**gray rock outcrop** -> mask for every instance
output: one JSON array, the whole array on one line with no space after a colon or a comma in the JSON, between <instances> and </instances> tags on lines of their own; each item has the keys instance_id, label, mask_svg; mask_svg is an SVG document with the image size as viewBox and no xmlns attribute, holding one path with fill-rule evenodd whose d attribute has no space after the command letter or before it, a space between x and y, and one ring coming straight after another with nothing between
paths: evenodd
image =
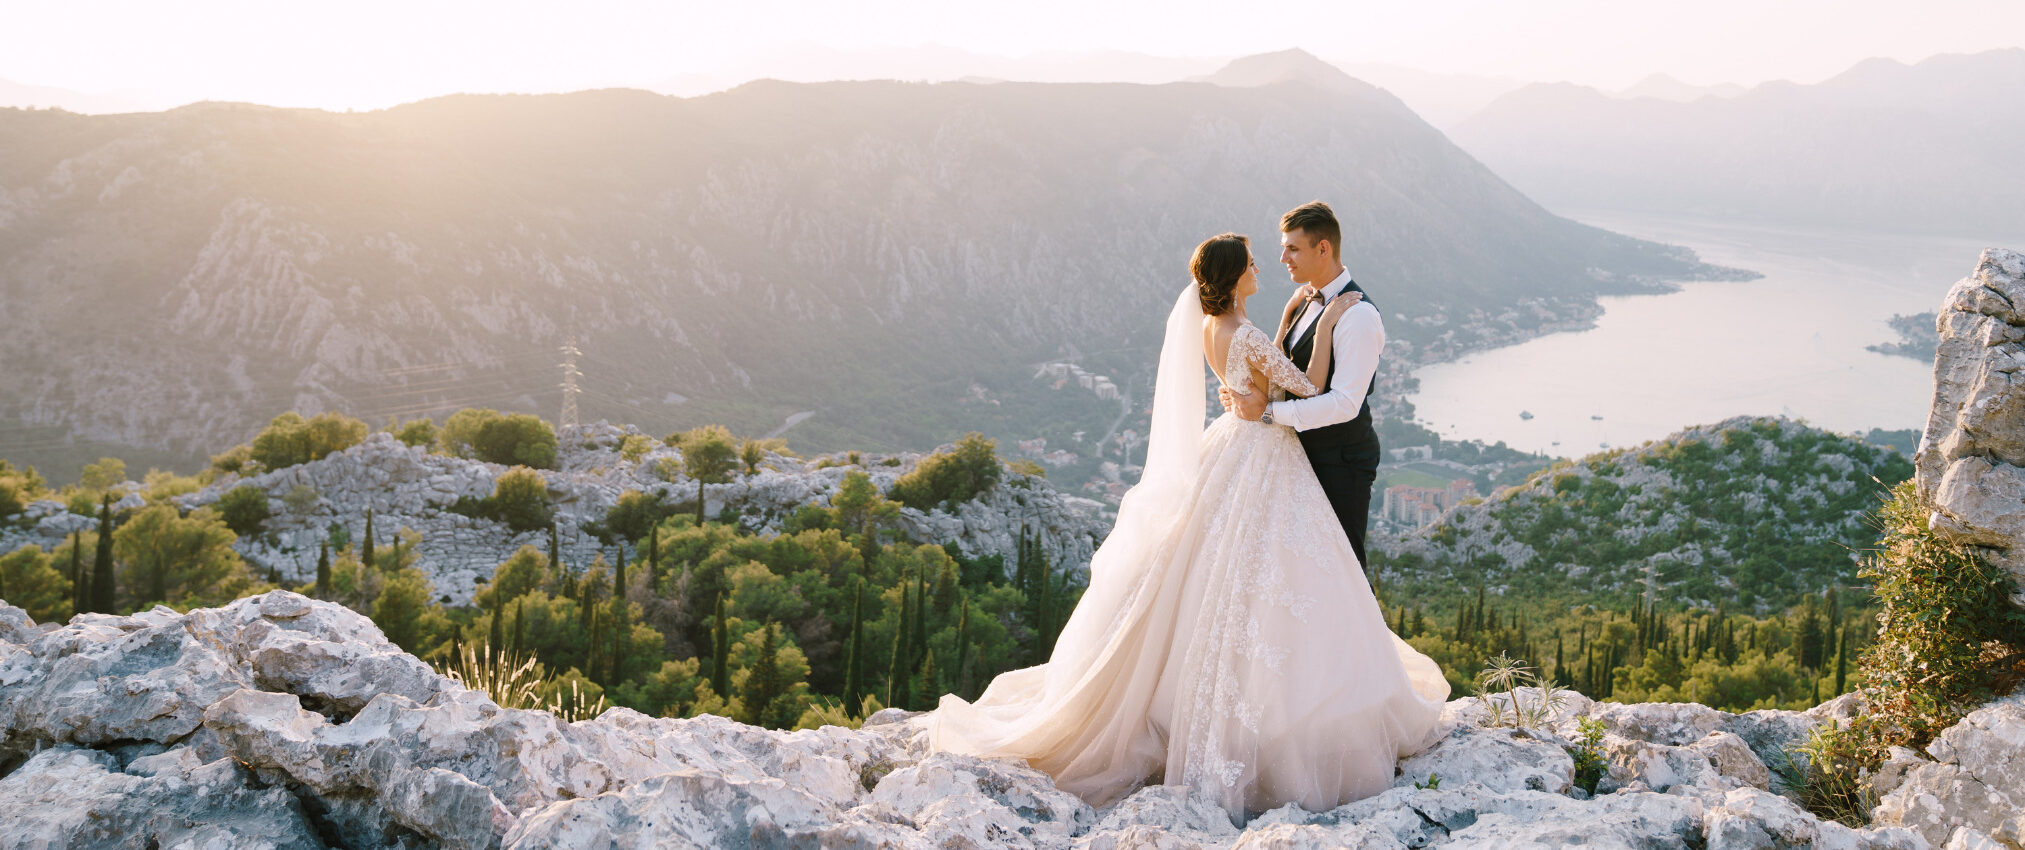
<instances>
[{"instance_id":1,"label":"gray rock outcrop","mask_svg":"<svg viewBox=\"0 0 2025 850\"><path fill-rule=\"evenodd\" d=\"M390 434L375 431L360 444L321 459L248 477L228 473L203 489L173 499L184 510L214 504L234 488L251 485L268 493L271 515L261 533L240 538L233 546L254 569L300 583L314 579L319 544L335 524L346 528L354 541L363 534L367 508L374 509L377 545L387 547L402 528L420 533L415 565L430 578L441 602L466 605L498 566L522 545L548 546L547 530L515 533L501 523L449 511L459 499L489 497L504 466L438 454L402 444ZM949 510L901 508L895 524L916 542L954 545L967 557L1003 555L1010 570L1022 526L1034 533L1053 564L1083 570L1111 525L1102 503L1058 491L1042 479L1007 473L997 486ZM700 485L680 472L681 450L656 443L646 454L630 460L620 452L621 441L639 430L598 422L573 429L559 441L558 470L541 472L556 510L561 553L567 562L580 565L610 551L585 529L603 518L626 490L653 494L671 509L694 502ZM770 453L755 472L705 488L706 508L714 517L731 511L750 532L773 533L802 505L825 505L849 471L862 470L884 491L924 458L922 454L865 457L863 465L833 465ZM73 531L94 532L97 518L71 514L60 501L38 501L26 512L36 523L25 530L0 525L0 554L31 545L53 550ZM302 487L315 498L300 512L283 500ZM146 502L135 492L115 506L116 512L142 507Z\"/></svg>"},{"instance_id":2,"label":"gray rock outcrop","mask_svg":"<svg viewBox=\"0 0 2025 850\"><path fill-rule=\"evenodd\" d=\"M1917 486L1935 505L1933 524L1937 531L1963 543L1981 547L1991 560L2014 576L2013 602L2025 608L2025 253L1991 248L1983 253L1974 272L1952 286L1938 315L1940 342L1935 362L1935 392L1923 439L1915 457Z\"/></svg>"},{"instance_id":3,"label":"gray rock outcrop","mask_svg":"<svg viewBox=\"0 0 2025 850\"><path fill-rule=\"evenodd\" d=\"M129 617L81 615L62 627L39 627L4 605L0 612L0 847L532 848L679 847L974 848L1185 848L1680 847L1934 848L1941 839L2007 841L2016 825L1987 816L2020 797L2024 712L2016 702L1987 706L1931 748L1940 763L1912 765L1895 793L1892 824L1860 831L1819 820L1767 788L1761 753L1778 752L1834 711L1724 713L1695 704L1600 704L1573 694L1545 728L1522 731L1482 726L1485 710L1473 697L1449 703L1438 742L1401 763L1396 787L1324 813L1283 806L1235 827L1222 811L1174 786L1151 786L1099 811L1054 787L1046 775L1017 762L927 753L921 716L889 709L858 729L764 730L717 717L651 718L621 707L573 724L541 711L502 708L393 647L369 620L343 607L279 591L181 615L164 607ZM1603 722L1610 775L1593 798L1571 789L1570 737L1582 716Z\"/></svg>"},{"instance_id":4,"label":"gray rock outcrop","mask_svg":"<svg viewBox=\"0 0 2025 850\"><path fill-rule=\"evenodd\" d=\"M1899 762L1904 775L1881 799L1875 813L1877 822L1907 826L1917 831L1933 846L2025 847L2025 691L1983 705L1935 738L1925 749L1932 761Z\"/></svg>"}]
</instances>

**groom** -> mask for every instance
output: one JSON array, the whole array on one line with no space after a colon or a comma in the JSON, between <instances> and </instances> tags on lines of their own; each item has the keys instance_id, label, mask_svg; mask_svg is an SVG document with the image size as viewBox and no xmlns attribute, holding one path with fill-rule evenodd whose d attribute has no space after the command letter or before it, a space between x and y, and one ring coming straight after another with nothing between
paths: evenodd
<instances>
[{"instance_id":1,"label":"groom","mask_svg":"<svg viewBox=\"0 0 2025 850\"><path fill-rule=\"evenodd\" d=\"M1367 297L1349 309L1337 323L1331 339L1316 341L1314 326L1328 301L1348 290L1362 293L1341 261L1341 228L1330 207L1319 201L1302 205L1281 217L1282 263L1299 286L1285 312L1294 319L1280 345L1296 366L1306 366L1316 344L1333 345L1328 378L1316 396L1268 403L1265 393L1236 394L1225 388L1218 391L1224 408L1242 419L1293 426L1361 565L1368 565L1365 547L1369 505L1381 453L1368 401L1385 335L1379 313Z\"/></svg>"}]
</instances>

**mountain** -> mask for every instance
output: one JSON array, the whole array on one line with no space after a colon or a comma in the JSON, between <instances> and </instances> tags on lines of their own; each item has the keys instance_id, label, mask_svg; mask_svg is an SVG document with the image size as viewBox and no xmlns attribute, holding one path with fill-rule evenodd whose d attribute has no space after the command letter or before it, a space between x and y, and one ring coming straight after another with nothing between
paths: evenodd
<instances>
[{"instance_id":1,"label":"mountain","mask_svg":"<svg viewBox=\"0 0 2025 850\"><path fill-rule=\"evenodd\" d=\"M1074 447L1144 405L1162 321L1197 241L1223 230L1250 232L1270 265L1280 212L1318 196L1333 201L1346 225L1346 255L1403 343L1483 344L1444 317L1581 314L1599 294L1651 291L1665 280L1714 273L1684 250L1615 235L1554 216L1497 178L1393 97L1321 63L1285 57L1233 64L1232 75L1278 66L1286 78L1255 85L760 83L688 100L623 89L552 95L453 96L357 115L217 102L118 117L0 109L0 363L0 450L55 470L127 446L193 460L246 439L280 410L337 410L375 422L482 406L555 414L561 344L577 340L583 418L626 419L653 431L714 421L756 435L799 413L790 436L800 448L926 449L973 429ZM1116 382L1122 400L1058 389L1036 379L1036 364L1062 358ZM1262 316L1278 308L1287 284L1279 279L1251 306Z\"/></svg>"},{"instance_id":2,"label":"mountain","mask_svg":"<svg viewBox=\"0 0 2025 850\"><path fill-rule=\"evenodd\" d=\"M1480 111L1501 96L1527 85L1527 81L1509 77L1433 72L1391 64L1337 60L1333 64L1352 76L1382 88L1398 96L1426 121L1444 130Z\"/></svg>"},{"instance_id":3,"label":"mountain","mask_svg":"<svg viewBox=\"0 0 2025 850\"><path fill-rule=\"evenodd\" d=\"M851 50L803 42L763 51L718 66L709 73L687 73L664 78L646 86L651 91L680 96L692 96L720 91L760 79L805 82L853 80L898 80L940 82L967 79L1036 82L1090 82L1165 83L1212 72L1228 58L1161 56L1114 50L1042 52L1018 57L978 53L940 45Z\"/></svg>"},{"instance_id":4,"label":"mountain","mask_svg":"<svg viewBox=\"0 0 2025 850\"><path fill-rule=\"evenodd\" d=\"M1781 610L1805 593L1858 584L1852 553L1876 538L1864 520L1888 487L1912 476L1911 462L1895 450L1780 419L1743 417L1690 429L1658 441L1557 465L1485 501L1462 505L1436 525L1386 544L1391 567L1407 582L1428 582L1445 587L1482 582L1520 596L1564 596L1578 584L1584 602L1632 598L1654 581L1661 601L1737 611Z\"/></svg>"},{"instance_id":5,"label":"mountain","mask_svg":"<svg viewBox=\"0 0 2025 850\"><path fill-rule=\"evenodd\" d=\"M1615 93L1615 97L1627 99L1648 98L1680 102L1692 102L1705 97L1728 98L1747 91L1745 87L1732 83L1698 86L1689 84L1663 73L1656 73L1647 77L1630 87Z\"/></svg>"},{"instance_id":6,"label":"mountain","mask_svg":"<svg viewBox=\"0 0 2025 850\"><path fill-rule=\"evenodd\" d=\"M96 114L133 112L163 108L162 98L137 92L89 93L56 87L28 85L0 79L0 107L40 108L45 109L55 108L80 113Z\"/></svg>"},{"instance_id":7,"label":"mountain","mask_svg":"<svg viewBox=\"0 0 2025 850\"><path fill-rule=\"evenodd\" d=\"M2025 99L2025 48L1972 54L1937 56L1913 65L1872 58L1821 84L1766 83L1730 97L1702 97L1689 103L1655 97L1629 99L1570 84L1537 84L1512 92L1450 130L1455 141L1523 191L1550 207L1725 217L1767 222L2015 238L2020 232L2014 187L2025 183L2025 161L2015 155L2015 141L2025 129L2025 112L2011 106Z\"/></svg>"}]
</instances>

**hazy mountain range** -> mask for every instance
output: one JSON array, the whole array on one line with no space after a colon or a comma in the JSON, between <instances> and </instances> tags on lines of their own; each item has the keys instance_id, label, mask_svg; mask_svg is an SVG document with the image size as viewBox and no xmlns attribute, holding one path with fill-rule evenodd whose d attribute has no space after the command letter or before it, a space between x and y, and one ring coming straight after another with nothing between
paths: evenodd
<instances>
[{"instance_id":1,"label":"hazy mountain range","mask_svg":"<svg viewBox=\"0 0 2025 850\"><path fill-rule=\"evenodd\" d=\"M1870 59L1818 84L1767 83L1738 94L1693 99L1625 98L1570 84L1534 85L1512 92L1449 131L1456 142L1530 196L1559 211L1592 209L1726 217L1769 222L2010 238L2025 230L2016 191L2025 181L2025 160L2016 153L2025 115L2025 48L1973 54L1937 56L1910 66L1887 59Z\"/></svg>"},{"instance_id":2,"label":"hazy mountain range","mask_svg":"<svg viewBox=\"0 0 2025 850\"><path fill-rule=\"evenodd\" d=\"M1457 333L1429 317L1504 311L1543 299L1587 303L1595 294L1649 290L1655 280L1707 273L1686 251L1623 237L1556 217L1511 188L1389 95L1300 53L1233 62L1226 78L1249 85L759 83L689 100L624 89L543 96L454 96L358 115L209 102L164 112L105 116L0 109L0 375L0 444L11 459L63 467L88 439L193 459L244 440L277 411L337 409L375 422L483 405L556 414L556 348L573 333L585 354L584 419L608 416L657 429L716 421L759 434L799 411L816 411L792 436L801 448L927 448L974 427L1003 434L1062 417L1027 396L1037 361L1071 355L1131 391L1147 378L1165 310L1186 280L1187 252L1205 236L1232 229L1253 234L1269 288L1252 306L1267 323L1289 286L1275 268L1278 213L1315 197L1337 204L1352 265L1403 341Z\"/></svg>"}]
</instances>

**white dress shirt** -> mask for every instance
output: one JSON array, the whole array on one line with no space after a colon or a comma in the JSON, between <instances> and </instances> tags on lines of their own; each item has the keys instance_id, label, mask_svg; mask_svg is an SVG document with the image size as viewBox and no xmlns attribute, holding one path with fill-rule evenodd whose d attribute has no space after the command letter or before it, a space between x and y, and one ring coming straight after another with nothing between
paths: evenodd
<instances>
[{"instance_id":1,"label":"white dress shirt","mask_svg":"<svg viewBox=\"0 0 2025 850\"><path fill-rule=\"evenodd\" d=\"M1348 310L1336 323L1331 341L1334 365L1330 389L1311 398L1271 402L1267 407L1276 423L1307 430L1349 421L1357 416L1364 405L1385 339L1385 333L1378 310L1368 302L1360 302ZM1324 306L1310 301L1293 325L1288 338L1296 341L1322 314ZM1352 280L1346 269L1320 291L1330 300L1342 293ZM1295 363L1300 369L1307 364Z\"/></svg>"}]
</instances>

